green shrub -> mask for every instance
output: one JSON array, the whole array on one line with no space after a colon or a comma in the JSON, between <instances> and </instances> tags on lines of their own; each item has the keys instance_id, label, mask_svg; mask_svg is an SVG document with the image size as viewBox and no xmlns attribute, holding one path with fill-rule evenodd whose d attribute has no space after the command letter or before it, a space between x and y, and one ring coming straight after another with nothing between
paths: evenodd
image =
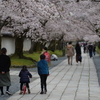
<instances>
[{"instance_id":1,"label":"green shrub","mask_svg":"<svg viewBox=\"0 0 100 100\"><path fill-rule=\"evenodd\" d=\"M25 59L21 59L14 57L12 57L11 60L11 66L17 66L28 65L26 66L35 65L33 64L35 63L30 60ZM27 53L29 52L24 52L24 56L29 57L35 60L35 61L39 61L40 59L39 60L41 52L35 52L31 54ZM55 50L55 52L49 51L47 51L51 54L49 55L55 54L59 57L63 56L62 55L62 51L60 50Z\"/></svg>"}]
</instances>

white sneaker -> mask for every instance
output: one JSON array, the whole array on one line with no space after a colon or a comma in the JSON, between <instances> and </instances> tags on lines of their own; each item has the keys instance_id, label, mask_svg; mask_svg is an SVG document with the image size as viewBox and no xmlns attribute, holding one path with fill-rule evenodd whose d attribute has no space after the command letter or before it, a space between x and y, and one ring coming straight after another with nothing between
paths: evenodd
<instances>
[{"instance_id":1,"label":"white sneaker","mask_svg":"<svg viewBox=\"0 0 100 100\"><path fill-rule=\"evenodd\" d=\"M6 94L11 95L13 95L8 91L6 91Z\"/></svg>"}]
</instances>

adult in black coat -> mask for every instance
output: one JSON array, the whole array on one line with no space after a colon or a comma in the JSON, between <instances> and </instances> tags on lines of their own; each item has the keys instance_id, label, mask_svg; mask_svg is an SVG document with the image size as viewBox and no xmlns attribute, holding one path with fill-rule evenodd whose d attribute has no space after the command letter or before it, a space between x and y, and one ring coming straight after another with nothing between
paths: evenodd
<instances>
[{"instance_id":1,"label":"adult in black coat","mask_svg":"<svg viewBox=\"0 0 100 100\"><path fill-rule=\"evenodd\" d=\"M93 45L90 43L88 46L89 54L90 58L94 55L92 54L93 52Z\"/></svg>"},{"instance_id":2,"label":"adult in black coat","mask_svg":"<svg viewBox=\"0 0 100 100\"><path fill-rule=\"evenodd\" d=\"M78 61L82 62L81 49L81 48L78 42L77 43L75 47L76 53L76 61L78 64Z\"/></svg>"},{"instance_id":3,"label":"adult in black coat","mask_svg":"<svg viewBox=\"0 0 100 100\"><path fill-rule=\"evenodd\" d=\"M0 61L0 85L1 95L4 95L3 88L4 86L8 87L6 88L6 92L8 95L12 95L11 94L9 91L9 87L11 84L10 78L10 74L9 73L11 64L10 57L6 55L7 51L6 48L2 48L1 50Z\"/></svg>"}]
</instances>

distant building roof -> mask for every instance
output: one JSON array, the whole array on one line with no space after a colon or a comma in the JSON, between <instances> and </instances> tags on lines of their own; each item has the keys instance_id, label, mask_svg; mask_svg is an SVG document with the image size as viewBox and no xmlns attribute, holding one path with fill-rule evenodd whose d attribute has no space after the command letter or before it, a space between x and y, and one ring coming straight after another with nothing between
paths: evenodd
<instances>
[{"instance_id":1,"label":"distant building roof","mask_svg":"<svg viewBox=\"0 0 100 100\"><path fill-rule=\"evenodd\" d=\"M13 37L13 34L10 32L3 32L5 33L0 33L1 36L9 37Z\"/></svg>"}]
</instances>

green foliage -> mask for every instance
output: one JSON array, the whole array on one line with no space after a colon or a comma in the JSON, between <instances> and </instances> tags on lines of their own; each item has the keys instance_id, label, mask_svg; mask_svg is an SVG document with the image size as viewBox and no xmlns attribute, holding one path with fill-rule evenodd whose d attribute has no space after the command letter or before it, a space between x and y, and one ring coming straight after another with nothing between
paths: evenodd
<instances>
[{"instance_id":1,"label":"green foliage","mask_svg":"<svg viewBox=\"0 0 100 100\"><path fill-rule=\"evenodd\" d=\"M51 55L54 54L55 54L59 57L61 57L63 53L62 52L61 50L55 50L54 52L50 51L48 51Z\"/></svg>"},{"instance_id":2,"label":"green foliage","mask_svg":"<svg viewBox=\"0 0 100 100\"><path fill-rule=\"evenodd\" d=\"M24 56L29 57L37 61L39 61L40 52L35 52L31 54L27 53L24 53Z\"/></svg>"},{"instance_id":3,"label":"green foliage","mask_svg":"<svg viewBox=\"0 0 100 100\"><path fill-rule=\"evenodd\" d=\"M30 66L28 65L33 65L33 62L29 60L24 59L12 58L11 59L11 66L20 66L25 65Z\"/></svg>"},{"instance_id":4,"label":"green foliage","mask_svg":"<svg viewBox=\"0 0 100 100\"><path fill-rule=\"evenodd\" d=\"M100 57L100 50L98 46L96 46L96 51L99 55Z\"/></svg>"},{"instance_id":5,"label":"green foliage","mask_svg":"<svg viewBox=\"0 0 100 100\"><path fill-rule=\"evenodd\" d=\"M25 65L29 66L34 64L35 63L31 61L26 59L19 59L18 57L14 56L15 57L11 57L11 66L20 66ZM37 52L35 52L31 54L27 52L24 52L24 56L29 57L37 61L39 61L39 59L41 52L39 51ZM51 54L49 55L55 54L59 57L62 56L62 51L60 50L55 50L54 52L50 51L47 51Z\"/></svg>"}]
</instances>

